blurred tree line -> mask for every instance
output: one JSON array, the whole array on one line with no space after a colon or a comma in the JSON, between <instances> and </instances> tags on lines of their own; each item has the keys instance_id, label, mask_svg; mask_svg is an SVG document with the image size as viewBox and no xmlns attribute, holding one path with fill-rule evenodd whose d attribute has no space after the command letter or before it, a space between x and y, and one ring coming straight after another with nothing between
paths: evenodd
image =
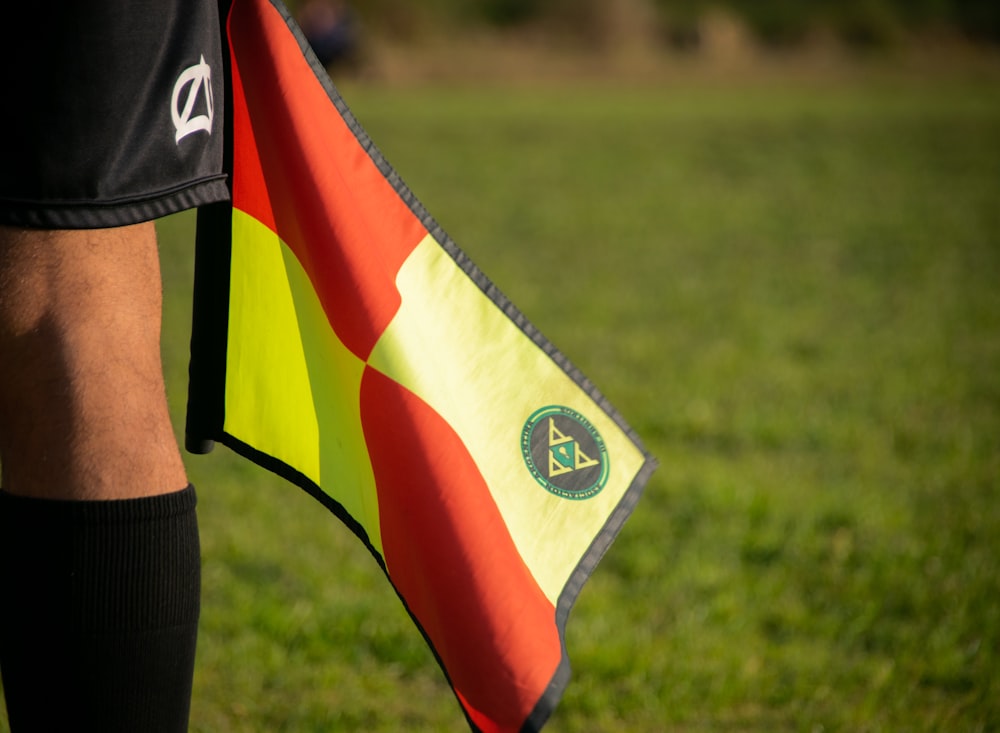
<instances>
[{"instance_id":1,"label":"blurred tree line","mask_svg":"<svg viewBox=\"0 0 1000 733\"><path fill-rule=\"evenodd\" d=\"M707 12L721 9L741 20L762 44L772 47L791 47L806 43L818 33L832 34L851 47L881 48L918 34L947 34L960 36L974 42L1000 44L1000 0L472 0L421 0L358 0L353 4L369 26L400 35L418 34L429 26L488 26L502 28L535 27L589 42L600 39L610 10L618 6L641 8L655 28L651 29L667 46L698 47L700 22Z\"/></svg>"}]
</instances>

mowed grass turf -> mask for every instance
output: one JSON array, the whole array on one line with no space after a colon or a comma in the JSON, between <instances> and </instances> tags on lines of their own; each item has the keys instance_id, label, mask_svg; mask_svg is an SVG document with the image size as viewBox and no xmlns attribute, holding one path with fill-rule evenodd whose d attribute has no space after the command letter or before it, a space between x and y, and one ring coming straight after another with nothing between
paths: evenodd
<instances>
[{"instance_id":1,"label":"mowed grass turf","mask_svg":"<svg viewBox=\"0 0 1000 733\"><path fill-rule=\"evenodd\" d=\"M621 410L662 463L632 518L586 587L570 619L567 643L575 675L547 730L558 732L649 731L988 731L1000 729L1000 105L994 82L942 82L729 88L398 90L347 87L344 95L382 150L452 237ZM204 602L192 723L193 731L463 731L465 722L432 656L367 551L313 499L221 449L186 461L199 492L204 562ZM173 414L183 430L194 218L182 214L160 224L166 298L164 349Z\"/></svg>"}]
</instances>

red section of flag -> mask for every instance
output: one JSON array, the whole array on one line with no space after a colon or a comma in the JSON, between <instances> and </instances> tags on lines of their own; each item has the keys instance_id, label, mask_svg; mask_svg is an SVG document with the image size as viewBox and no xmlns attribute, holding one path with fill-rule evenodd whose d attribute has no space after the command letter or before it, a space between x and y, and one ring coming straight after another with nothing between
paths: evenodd
<instances>
[{"instance_id":1,"label":"red section of flag","mask_svg":"<svg viewBox=\"0 0 1000 733\"><path fill-rule=\"evenodd\" d=\"M395 288L395 277L402 263L427 232L356 139L314 73L281 15L267 2L237 2L229 15L229 30L233 61L235 205L273 228L294 253L309 276L337 337L359 358L365 359L400 305L400 297ZM252 80L251 85L238 83L241 79ZM268 142L258 148L254 139Z\"/></svg>"},{"instance_id":2,"label":"red section of flag","mask_svg":"<svg viewBox=\"0 0 1000 733\"><path fill-rule=\"evenodd\" d=\"M555 609L542 592L517 551L483 477L458 435L438 413L396 382L369 368L363 377L361 389L362 422L378 488L381 535L389 577L432 642L472 720L484 731L518 731L545 691L561 659L561 644L555 622Z\"/></svg>"},{"instance_id":3,"label":"red section of flag","mask_svg":"<svg viewBox=\"0 0 1000 733\"><path fill-rule=\"evenodd\" d=\"M234 62L230 79L234 101L233 109L229 111L233 118L234 135L232 137L233 157L232 203L234 208L248 213L272 231L278 230L265 181L253 128L247 106L242 80L236 64Z\"/></svg>"}]
</instances>

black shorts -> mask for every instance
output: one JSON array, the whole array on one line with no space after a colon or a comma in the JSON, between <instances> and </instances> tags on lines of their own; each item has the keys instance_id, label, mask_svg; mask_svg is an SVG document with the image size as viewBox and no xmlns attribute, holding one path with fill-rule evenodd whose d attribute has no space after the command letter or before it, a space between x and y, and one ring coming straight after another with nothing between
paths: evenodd
<instances>
[{"instance_id":1,"label":"black shorts","mask_svg":"<svg viewBox=\"0 0 1000 733\"><path fill-rule=\"evenodd\" d=\"M20 1L6 4L0 24L0 120L0 224L42 228L101 228L136 223L229 197L223 170L223 71L217 0L56 0L52 2Z\"/></svg>"}]
</instances>

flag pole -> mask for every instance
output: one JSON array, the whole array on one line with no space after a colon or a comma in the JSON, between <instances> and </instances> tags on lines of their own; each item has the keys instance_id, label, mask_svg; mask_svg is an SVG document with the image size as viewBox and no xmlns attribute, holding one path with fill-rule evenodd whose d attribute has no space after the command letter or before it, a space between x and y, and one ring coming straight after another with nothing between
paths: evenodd
<instances>
[{"instance_id":1,"label":"flag pole","mask_svg":"<svg viewBox=\"0 0 1000 733\"><path fill-rule=\"evenodd\" d=\"M231 200L199 207L197 214L188 397L184 447L190 453L205 454L211 451L223 428L225 413L225 380L230 284L232 213ZM223 134L224 138L223 169L228 175L227 185L232 196L233 156L231 62L226 21L232 0L219 0L219 28L222 46L222 68L224 95L222 102Z\"/></svg>"}]
</instances>

